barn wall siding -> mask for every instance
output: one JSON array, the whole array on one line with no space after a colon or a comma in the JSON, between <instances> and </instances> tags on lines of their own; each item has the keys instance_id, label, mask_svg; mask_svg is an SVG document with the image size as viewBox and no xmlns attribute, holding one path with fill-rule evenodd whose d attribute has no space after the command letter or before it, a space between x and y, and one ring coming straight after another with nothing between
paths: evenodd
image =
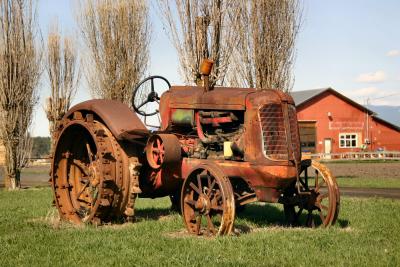
<instances>
[{"instance_id":1,"label":"barn wall siding","mask_svg":"<svg viewBox=\"0 0 400 267\"><path fill-rule=\"evenodd\" d=\"M326 91L303 104L297 109L299 121L316 121L316 153L324 153L324 139L331 139L332 146L331 153L356 152L366 150L374 151L378 149L391 150L400 150L400 132L366 114L366 112L348 102L329 91ZM339 134L357 134L357 147L353 148L340 148ZM365 139L369 139L370 144L366 145L364 143Z\"/></svg>"}]
</instances>

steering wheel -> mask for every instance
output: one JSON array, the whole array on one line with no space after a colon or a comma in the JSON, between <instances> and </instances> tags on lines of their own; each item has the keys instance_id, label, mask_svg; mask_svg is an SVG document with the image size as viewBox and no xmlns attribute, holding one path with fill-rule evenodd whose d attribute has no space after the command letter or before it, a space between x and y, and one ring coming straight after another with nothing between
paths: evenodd
<instances>
[{"instance_id":1,"label":"steering wheel","mask_svg":"<svg viewBox=\"0 0 400 267\"><path fill-rule=\"evenodd\" d=\"M154 80L156 79L160 79L165 82L168 86L168 90L171 86L169 82L166 78L157 75L153 76L150 76L141 81L134 89L131 101L134 111L143 116L152 116L160 112L157 109L153 112L147 113L144 108L143 110L142 108L147 104L152 102L156 102L159 103L160 98L154 88ZM150 80L151 82L150 91L146 90L146 87L144 87L144 91L139 90L142 86L145 83ZM137 97L139 97L142 99L137 99ZM142 101L139 103L138 105L138 101Z\"/></svg>"}]
</instances>

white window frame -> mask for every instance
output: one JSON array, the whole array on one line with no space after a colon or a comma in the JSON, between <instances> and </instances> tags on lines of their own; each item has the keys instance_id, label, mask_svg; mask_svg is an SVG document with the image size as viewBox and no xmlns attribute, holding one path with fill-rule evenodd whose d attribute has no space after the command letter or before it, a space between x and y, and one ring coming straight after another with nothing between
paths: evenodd
<instances>
[{"instance_id":1,"label":"white window frame","mask_svg":"<svg viewBox=\"0 0 400 267\"><path fill-rule=\"evenodd\" d=\"M358 148L359 143L358 141L359 137L359 133L339 133L339 148ZM355 141L355 146L352 145L352 141ZM345 141L349 141L350 143L350 145L347 145L347 142ZM342 140L344 140L344 145L342 145ZM352 137L353 135L356 137ZM350 137L348 137L349 135Z\"/></svg>"}]
</instances>

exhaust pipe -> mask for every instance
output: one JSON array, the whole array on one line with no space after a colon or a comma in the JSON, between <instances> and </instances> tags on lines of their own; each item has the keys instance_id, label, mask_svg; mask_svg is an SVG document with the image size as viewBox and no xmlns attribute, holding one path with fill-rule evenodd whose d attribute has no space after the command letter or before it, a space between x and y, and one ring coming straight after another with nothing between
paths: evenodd
<instances>
[{"instance_id":1,"label":"exhaust pipe","mask_svg":"<svg viewBox=\"0 0 400 267\"><path fill-rule=\"evenodd\" d=\"M209 76L212 70L212 68L214 63L212 60L205 58L207 59L204 59L200 66L200 74L202 75L204 90L206 92L207 92L213 89L209 87Z\"/></svg>"}]
</instances>

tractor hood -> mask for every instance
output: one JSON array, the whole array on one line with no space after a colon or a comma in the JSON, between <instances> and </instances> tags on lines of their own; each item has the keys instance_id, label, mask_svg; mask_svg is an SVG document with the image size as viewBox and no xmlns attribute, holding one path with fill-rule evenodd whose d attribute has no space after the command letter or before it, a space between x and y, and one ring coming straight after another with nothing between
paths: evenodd
<instances>
[{"instance_id":1,"label":"tractor hood","mask_svg":"<svg viewBox=\"0 0 400 267\"><path fill-rule=\"evenodd\" d=\"M193 86L174 86L163 94L161 102L165 102L169 108L176 109L197 109L230 110L246 110L246 99L254 105L258 104L262 104L270 102L275 102L279 103L281 101L287 102L294 104L292 97L289 95L277 90L258 90L251 88L215 87L213 90L205 92L203 87Z\"/></svg>"},{"instance_id":2,"label":"tractor hood","mask_svg":"<svg viewBox=\"0 0 400 267\"><path fill-rule=\"evenodd\" d=\"M203 87L191 86L173 86L172 88L163 94L163 98L168 95L170 108L193 109L211 109L234 110L246 110L246 101L247 95L255 92L255 89L243 88L237 88L215 87L212 91L205 92Z\"/></svg>"}]
</instances>

